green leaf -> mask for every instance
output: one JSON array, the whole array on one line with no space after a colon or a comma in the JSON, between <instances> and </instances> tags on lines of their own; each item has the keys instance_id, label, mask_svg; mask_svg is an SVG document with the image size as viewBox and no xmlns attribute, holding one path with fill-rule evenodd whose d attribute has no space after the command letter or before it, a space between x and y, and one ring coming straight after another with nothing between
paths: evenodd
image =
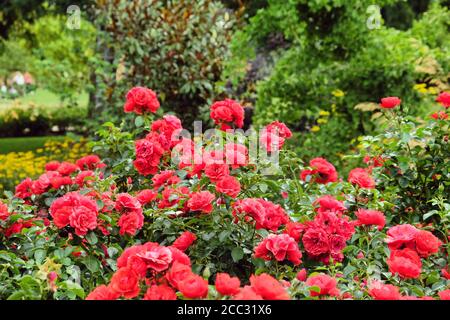
<instances>
[{"instance_id":1,"label":"green leaf","mask_svg":"<svg viewBox=\"0 0 450 320\"><path fill-rule=\"evenodd\" d=\"M90 271L93 273L99 271L100 265L99 261L94 257L90 256L87 256L83 261L83 262L89 270Z\"/></svg>"},{"instance_id":2,"label":"green leaf","mask_svg":"<svg viewBox=\"0 0 450 320\"><path fill-rule=\"evenodd\" d=\"M231 254L233 261L236 262L240 261L243 258L244 254L243 249L239 247L235 247L232 251Z\"/></svg>"},{"instance_id":3,"label":"green leaf","mask_svg":"<svg viewBox=\"0 0 450 320\"><path fill-rule=\"evenodd\" d=\"M42 249L36 249L34 253L34 258L37 264L42 264L43 261L46 255L46 250Z\"/></svg>"},{"instance_id":4,"label":"green leaf","mask_svg":"<svg viewBox=\"0 0 450 320\"><path fill-rule=\"evenodd\" d=\"M144 120L142 116L137 116L135 119L135 125L136 127L140 127L144 124Z\"/></svg>"},{"instance_id":5,"label":"green leaf","mask_svg":"<svg viewBox=\"0 0 450 320\"><path fill-rule=\"evenodd\" d=\"M93 245L97 244L98 240L98 239L95 233L91 231L92 232L89 232L86 236L87 241L91 244Z\"/></svg>"}]
</instances>

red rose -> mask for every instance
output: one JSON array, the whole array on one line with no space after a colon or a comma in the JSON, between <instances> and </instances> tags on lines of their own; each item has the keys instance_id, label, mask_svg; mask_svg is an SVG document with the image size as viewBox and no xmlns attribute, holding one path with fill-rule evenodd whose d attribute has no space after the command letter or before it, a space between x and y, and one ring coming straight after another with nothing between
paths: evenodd
<instances>
[{"instance_id":1,"label":"red rose","mask_svg":"<svg viewBox=\"0 0 450 320\"><path fill-rule=\"evenodd\" d=\"M420 256L425 257L425 258L429 256L438 252L442 242L430 232L428 231L421 230L416 233L415 239L416 249L416 250Z\"/></svg>"},{"instance_id":2,"label":"red rose","mask_svg":"<svg viewBox=\"0 0 450 320\"><path fill-rule=\"evenodd\" d=\"M202 192L198 192L191 194L190 199L189 199L187 204L190 210L193 211L200 211L204 213L208 213L212 212L213 208L212 203L215 198L213 194L208 191L200 191Z\"/></svg>"},{"instance_id":3,"label":"red rose","mask_svg":"<svg viewBox=\"0 0 450 320\"><path fill-rule=\"evenodd\" d=\"M225 177L229 176L229 166L226 164L211 163L206 165L204 169L205 174L211 181L212 182L217 182L224 178Z\"/></svg>"},{"instance_id":4,"label":"red rose","mask_svg":"<svg viewBox=\"0 0 450 320\"><path fill-rule=\"evenodd\" d=\"M315 286L320 288L320 292L318 292L311 290L310 291L311 296L328 295L333 296L337 296L339 295L339 291L336 286L337 286L337 280L325 274L321 273L310 277L306 280L306 284L311 287Z\"/></svg>"},{"instance_id":5,"label":"red rose","mask_svg":"<svg viewBox=\"0 0 450 320\"><path fill-rule=\"evenodd\" d=\"M99 167L97 166L100 164L101 160L97 155L88 155L84 157L83 157L76 161L76 164L80 170L94 170Z\"/></svg>"},{"instance_id":6,"label":"red rose","mask_svg":"<svg viewBox=\"0 0 450 320\"><path fill-rule=\"evenodd\" d=\"M178 282L178 288L181 293L187 298L193 299L200 298L205 298L208 294L208 282L201 277L195 274L190 274L188 277Z\"/></svg>"},{"instance_id":7,"label":"red rose","mask_svg":"<svg viewBox=\"0 0 450 320\"><path fill-rule=\"evenodd\" d=\"M231 277L229 274L225 273L219 273L216 275L215 286L218 292L222 295L234 295L240 292L240 282L239 278L235 277Z\"/></svg>"},{"instance_id":8,"label":"red rose","mask_svg":"<svg viewBox=\"0 0 450 320\"><path fill-rule=\"evenodd\" d=\"M92 185L93 181L95 181L95 173L92 171L81 171L74 179L74 183L78 185L80 187L84 186L88 186Z\"/></svg>"},{"instance_id":9,"label":"red rose","mask_svg":"<svg viewBox=\"0 0 450 320\"><path fill-rule=\"evenodd\" d=\"M129 213L124 214L119 218L118 225L120 228L119 233L120 235L124 235L126 234L132 236L134 236L138 230L142 228L144 220L144 217L141 211L132 211Z\"/></svg>"},{"instance_id":10,"label":"red rose","mask_svg":"<svg viewBox=\"0 0 450 320\"><path fill-rule=\"evenodd\" d=\"M369 287L369 291L368 291L371 297L372 297L376 300L399 300L401 297L398 287L395 286L390 284L383 284L382 282L378 281L373 281Z\"/></svg>"},{"instance_id":11,"label":"red rose","mask_svg":"<svg viewBox=\"0 0 450 320\"><path fill-rule=\"evenodd\" d=\"M28 198L29 197L33 194L31 190L33 184L33 180L30 178L25 178L21 183L16 186L15 191L15 197L22 199Z\"/></svg>"},{"instance_id":12,"label":"red rose","mask_svg":"<svg viewBox=\"0 0 450 320\"><path fill-rule=\"evenodd\" d=\"M446 108L450 107L450 93L448 92L442 92L436 99L436 101L440 103L440 104Z\"/></svg>"},{"instance_id":13,"label":"red rose","mask_svg":"<svg viewBox=\"0 0 450 320\"><path fill-rule=\"evenodd\" d=\"M181 179L177 176L176 176L174 171L172 170L165 170L153 176L152 180L154 189L156 190L160 187L164 185L169 185L176 184L181 181L179 180Z\"/></svg>"},{"instance_id":14,"label":"red rose","mask_svg":"<svg viewBox=\"0 0 450 320\"><path fill-rule=\"evenodd\" d=\"M147 291L144 296L143 300L177 300L177 296L175 291L170 287L164 284L160 285L154 285L148 288Z\"/></svg>"},{"instance_id":15,"label":"red rose","mask_svg":"<svg viewBox=\"0 0 450 320\"><path fill-rule=\"evenodd\" d=\"M148 189L145 189L141 191L136 195L137 200L141 203L142 206L147 204L153 201L157 198L158 194L158 193L152 190Z\"/></svg>"},{"instance_id":16,"label":"red rose","mask_svg":"<svg viewBox=\"0 0 450 320\"><path fill-rule=\"evenodd\" d=\"M296 277L298 280L303 282L304 281L307 279L307 273L306 269L302 269L297 273Z\"/></svg>"},{"instance_id":17,"label":"red rose","mask_svg":"<svg viewBox=\"0 0 450 320\"><path fill-rule=\"evenodd\" d=\"M232 168L238 168L238 167L247 165L248 161L248 150L244 145L233 143L227 143L225 146L225 154L226 164L232 165Z\"/></svg>"},{"instance_id":18,"label":"red rose","mask_svg":"<svg viewBox=\"0 0 450 320\"><path fill-rule=\"evenodd\" d=\"M263 220L256 220L256 229L262 228L273 231L278 231L279 227L289 222L289 217L285 211L281 206L265 200L261 199L256 200L262 205L263 211Z\"/></svg>"},{"instance_id":19,"label":"red rose","mask_svg":"<svg viewBox=\"0 0 450 320\"><path fill-rule=\"evenodd\" d=\"M282 261L286 259L290 261L295 265L300 264L302 255L299 249L296 241L287 234L281 234L279 235L271 234L261 242L255 249L255 258L261 258L265 260L271 260L272 256L278 261Z\"/></svg>"},{"instance_id":20,"label":"red rose","mask_svg":"<svg viewBox=\"0 0 450 320\"><path fill-rule=\"evenodd\" d=\"M378 230L382 230L385 225L386 221L384 214L384 213L374 210L360 209L354 214L358 217L357 224L360 225L376 225L378 226Z\"/></svg>"},{"instance_id":21,"label":"red rose","mask_svg":"<svg viewBox=\"0 0 450 320\"><path fill-rule=\"evenodd\" d=\"M57 169L57 170L61 175L66 176L70 175L79 169L77 165L74 164L69 162L62 162Z\"/></svg>"},{"instance_id":22,"label":"red rose","mask_svg":"<svg viewBox=\"0 0 450 320\"><path fill-rule=\"evenodd\" d=\"M164 149L168 150L173 147L180 142L180 137L179 133L180 133L182 129L182 125L180 120L176 116L170 115L166 115L161 119L157 120L153 122L151 128L152 132L155 132L159 134L159 140Z\"/></svg>"},{"instance_id":23,"label":"red rose","mask_svg":"<svg viewBox=\"0 0 450 320\"><path fill-rule=\"evenodd\" d=\"M61 177L57 176L59 177L55 177L50 180L51 186L51 187L55 189L59 189L61 186L70 185L74 182L72 180L71 178L66 176L65 177Z\"/></svg>"},{"instance_id":24,"label":"red rose","mask_svg":"<svg viewBox=\"0 0 450 320\"><path fill-rule=\"evenodd\" d=\"M189 266L191 265L190 258L182 251L173 246L168 246L170 247L166 247L170 250L172 254L173 263L177 262Z\"/></svg>"},{"instance_id":25,"label":"red rose","mask_svg":"<svg viewBox=\"0 0 450 320\"><path fill-rule=\"evenodd\" d=\"M390 109L395 107L399 105L400 105L401 101L398 97L387 97L381 99L381 103L380 104L382 108L385 108Z\"/></svg>"},{"instance_id":26,"label":"red rose","mask_svg":"<svg viewBox=\"0 0 450 320\"><path fill-rule=\"evenodd\" d=\"M250 279L251 286L256 293L266 300L289 300L290 298L288 294L285 289L278 280L265 273L263 273L257 276L253 274Z\"/></svg>"},{"instance_id":27,"label":"red rose","mask_svg":"<svg viewBox=\"0 0 450 320\"><path fill-rule=\"evenodd\" d=\"M178 237L172 245L174 247L182 251L188 250L187 249L197 238L194 234L188 231L185 231L182 235Z\"/></svg>"},{"instance_id":28,"label":"red rose","mask_svg":"<svg viewBox=\"0 0 450 320\"><path fill-rule=\"evenodd\" d=\"M139 278L135 271L128 267L126 267L118 270L114 273L111 279L110 284L110 288L116 293L126 298L130 299L135 297L139 295L140 290L139 285Z\"/></svg>"},{"instance_id":29,"label":"red rose","mask_svg":"<svg viewBox=\"0 0 450 320\"><path fill-rule=\"evenodd\" d=\"M438 294L441 300L450 300L450 289L445 290L441 291Z\"/></svg>"},{"instance_id":30,"label":"red rose","mask_svg":"<svg viewBox=\"0 0 450 320\"><path fill-rule=\"evenodd\" d=\"M137 199L130 195L126 193L121 193L117 195L115 203L115 209L120 212L123 213L138 212L142 213L142 210L140 202Z\"/></svg>"},{"instance_id":31,"label":"red rose","mask_svg":"<svg viewBox=\"0 0 450 320\"><path fill-rule=\"evenodd\" d=\"M75 207L72 211L71 215L69 217L69 222L71 227L75 228L75 233L80 236L84 236L90 230L94 230L97 226L97 211L92 210L81 207Z\"/></svg>"},{"instance_id":32,"label":"red rose","mask_svg":"<svg viewBox=\"0 0 450 320\"><path fill-rule=\"evenodd\" d=\"M146 263L148 267L158 272L164 271L164 270L168 269L169 265L173 261L172 254L171 250L169 248L161 246L155 246L143 252L138 253L137 256L143 259Z\"/></svg>"},{"instance_id":33,"label":"red rose","mask_svg":"<svg viewBox=\"0 0 450 320\"><path fill-rule=\"evenodd\" d=\"M239 182L235 177L231 176L225 176L216 183L216 188L217 192L220 192L225 194L233 198L237 197L241 190L241 187Z\"/></svg>"},{"instance_id":34,"label":"red rose","mask_svg":"<svg viewBox=\"0 0 450 320\"><path fill-rule=\"evenodd\" d=\"M261 296L255 292L255 290L250 286L245 286L245 287L240 289L239 293L234 296L233 299L234 300L263 300L262 296Z\"/></svg>"},{"instance_id":35,"label":"red rose","mask_svg":"<svg viewBox=\"0 0 450 320\"><path fill-rule=\"evenodd\" d=\"M313 204L314 206L318 206L319 207L315 210L319 213L327 212L342 213L347 210L347 209L343 203L343 202L337 200L332 196L328 195L324 195L316 199Z\"/></svg>"},{"instance_id":36,"label":"red rose","mask_svg":"<svg viewBox=\"0 0 450 320\"><path fill-rule=\"evenodd\" d=\"M327 232L321 228L308 228L308 229L303 236L302 240L305 250L310 256L314 257L318 257L328 253L330 249L329 238Z\"/></svg>"},{"instance_id":37,"label":"red rose","mask_svg":"<svg viewBox=\"0 0 450 320\"><path fill-rule=\"evenodd\" d=\"M178 285L180 281L187 278L191 273L192 275L191 267L188 265L181 263L177 261L174 261L171 267L167 273L166 274L166 278L172 286L178 289L180 289Z\"/></svg>"},{"instance_id":38,"label":"red rose","mask_svg":"<svg viewBox=\"0 0 450 320\"><path fill-rule=\"evenodd\" d=\"M135 87L128 91L126 98L126 102L124 106L124 112L134 112L137 114L142 114L149 111L153 113L157 111L160 106L160 104L156 97L156 93L149 89L144 87Z\"/></svg>"},{"instance_id":39,"label":"red rose","mask_svg":"<svg viewBox=\"0 0 450 320\"><path fill-rule=\"evenodd\" d=\"M406 248L401 250L392 250L390 257L387 261L389 267L389 271L394 274L397 274L401 277L406 279L413 278L419 278L421 271L421 266L422 266L420 258L414 250Z\"/></svg>"},{"instance_id":40,"label":"red rose","mask_svg":"<svg viewBox=\"0 0 450 320\"><path fill-rule=\"evenodd\" d=\"M147 175L154 174L158 171L158 167L161 158L164 153L164 150L159 142L159 137L151 134L148 134L146 138L135 141L136 160L133 162L136 169L140 174L145 176Z\"/></svg>"},{"instance_id":41,"label":"red rose","mask_svg":"<svg viewBox=\"0 0 450 320\"><path fill-rule=\"evenodd\" d=\"M8 208L4 203L0 202L0 220L5 220L9 217L10 213L8 212Z\"/></svg>"},{"instance_id":42,"label":"red rose","mask_svg":"<svg viewBox=\"0 0 450 320\"><path fill-rule=\"evenodd\" d=\"M430 117L436 120L444 120L448 119L448 114L444 111L438 111L440 112L436 112L430 115Z\"/></svg>"},{"instance_id":43,"label":"red rose","mask_svg":"<svg viewBox=\"0 0 450 320\"><path fill-rule=\"evenodd\" d=\"M373 179L365 169L360 168L356 168L352 170L351 170L349 174L348 180L350 183L358 185L361 188L370 189L374 189L375 187L375 182Z\"/></svg>"},{"instance_id":44,"label":"red rose","mask_svg":"<svg viewBox=\"0 0 450 320\"><path fill-rule=\"evenodd\" d=\"M58 167L59 169L60 163L59 161L51 161L49 162L45 165L45 170L48 171L57 171Z\"/></svg>"},{"instance_id":45,"label":"red rose","mask_svg":"<svg viewBox=\"0 0 450 320\"><path fill-rule=\"evenodd\" d=\"M400 225L394 226L388 229L387 234L386 242L390 250L398 249L404 246L410 247L416 239L416 234L420 231L413 226L409 224Z\"/></svg>"},{"instance_id":46,"label":"red rose","mask_svg":"<svg viewBox=\"0 0 450 320\"><path fill-rule=\"evenodd\" d=\"M305 229L305 227L302 223L298 222L288 222L286 225L286 230L285 228L284 233L288 234L291 237L297 242L300 241L301 236Z\"/></svg>"},{"instance_id":47,"label":"red rose","mask_svg":"<svg viewBox=\"0 0 450 320\"><path fill-rule=\"evenodd\" d=\"M115 300L119 298L120 294L119 294L114 291L109 287L104 285L101 285L97 287L86 297L86 300Z\"/></svg>"},{"instance_id":48,"label":"red rose","mask_svg":"<svg viewBox=\"0 0 450 320\"><path fill-rule=\"evenodd\" d=\"M338 177L337 172L334 166L326 160L322 158L314 158L309 163L311 170L303 170L300 177L303 181L307 181L308 176L310 176L312 182L318 182L316 183L326 184L332 182L336 182Z\"/></svg>"},{"instance_id":49,"label":"red rose","mask_svg":"<svg viewBox=\"0 0 450 320\"><path fill-rule=\"evenodd\" d=\"M225 99L227 100L215 102L211 107L210 116L214 121L218 125L227 125L233 123L236 127L241 128L243 127L244 115L244 109L240 104L235 101L230 99Z\"/></svg>"}]
</instances>

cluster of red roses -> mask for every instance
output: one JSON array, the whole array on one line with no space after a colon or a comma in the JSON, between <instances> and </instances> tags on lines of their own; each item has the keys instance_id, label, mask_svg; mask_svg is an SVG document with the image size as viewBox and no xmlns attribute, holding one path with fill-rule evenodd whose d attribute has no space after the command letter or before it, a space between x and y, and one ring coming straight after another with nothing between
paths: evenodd
<instances>
[{"instance_id":1,"label":"cluster of red roses","mask_svg":"<svg viewBox=\"0 0 450 320\"><path fill-rule=\"evenodd\" d=\"M196 239L195 235L189 232L184 232L170 247L162 246L157 243L149 242L142 245L136 245L126 249L118 259L117 264L118 269L113 275L108 285L102 285L97 287L87 296L86 300L115 300L121 297L129 299L138 297L141 293L141 289L145 286L146 290L142 300L174 300L178 298L177 292L181 293L184 298L193 299L207 298L209 291L208 281L192 272L190 259L184 252ZM239 279L226 273L217 273L215 282L215 286L218 293L223 296L229 296L236 300L273 300L290 299L284 286L278 281L269 275L265 274L251 276L249 285L242 287Z\"/></svg>"},{"instance_id":2,"label":"cluster of red roses","mask_svg":"<svg viewBox=\"0 0 450 320\"><path fill-rule=\"evenodd\" d=\"M403 224L388 228L386 242L388 245L391 252L390 256L387 262L390 272L396 274L405 279L412 278L417 278L420 276L422 263L421 262L421 257L426 258L438 252L442 242L430 232L425 230L420 230L409 224Z\"/></svg>"}]
</instances>

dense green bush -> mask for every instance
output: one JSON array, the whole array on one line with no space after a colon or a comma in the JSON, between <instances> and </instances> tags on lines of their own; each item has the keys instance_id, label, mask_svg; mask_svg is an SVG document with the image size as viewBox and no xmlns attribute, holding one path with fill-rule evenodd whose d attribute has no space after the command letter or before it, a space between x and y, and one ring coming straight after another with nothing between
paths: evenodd
<instances>
[{"instance_id":1,"label":"dense green bush","mask_svg":"<svg viewBox=\"0 0 450 320\"><path fill-rule=\"evenodd\" d=\"M220 77L223 62L226 57L234 19L232 12L225 9L219 1L166 1L154 0L144 7L141 1L109 1L97 1L96 12L96 24L101 31L98 36L99 58L95 76L97 87L95 105L91 111L96 117L103 112L109 115L106 120L111 120L111 115L116 114L122 105L127 89L136 85L151 87L157 92L165 109L175 111L189 122L198 117L198 108L214 96L214 84Z\"/></svg>"},{"instance_id":2,"label":"dense green bush","mask_svg":"<svg viewBox=\"0 0 450 320\"><path fill-rule=\"evenodd\" d=\"M425 83L431 90L427 93L435 93L448 87L449 40L448 31L450 12L438 2L431 4L429 10L418 20L414 21L412 28L404 31L384 26L381 15L373 5L373 1L315 1L297 0L289 1L273 0L264 8L258 11L243 31L237 32L232 43L233 56L224 73L223 79L244 99L256 105L255 121L261 124L272 118L280 119L299 131L308 132L300 141L299 151L306 155L313 151L339 162L338 154L348 149L348 143L358 136L372 132L373 126L365 113L354 112L354 107L361 102L377 101L379 97L396 95L401 96L404 102L408 103L422 99L421 107L411 111L423 115L430 105L430 96L411 89L418 83ZM330 134L336 135L332 147L319 150L309 143L312 132L316 136L314 140L329 141ZM263 68L268 69L249 80L248 61L252 64L250 70ZM319 123L320 111L331 112L329 122ZM377 2L381 8L400 2L393 0ZM242 81L251 81L242 93Z\"/></svg>"}]
</instances>

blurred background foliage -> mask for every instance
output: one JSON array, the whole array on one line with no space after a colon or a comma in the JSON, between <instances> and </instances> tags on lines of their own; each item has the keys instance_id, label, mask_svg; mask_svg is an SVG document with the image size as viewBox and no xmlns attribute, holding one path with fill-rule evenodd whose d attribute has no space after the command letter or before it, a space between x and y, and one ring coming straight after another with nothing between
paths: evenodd
<instances>
[{"instance_id":1,"label":"blurred background foliage","mask_svg":"<svg viewBox=\"0 0 450 320\"><path fill-rule=\"evenodd\" d=\"M208 107L212 101L227 97L238 100L251 111L253 124L257 127L276 119L285 122L294 132L295 139L288 141L306 161L315 156L326 157L340 168L345 167L349 158L343 156L357 149L363 135L376 132L377 102L384 96L400 96L417 117L425 117L431 112L436 94L449 88L450 44L450 0L206 0L104 0L62 1L10 0L0 7L0 125L0 136L54 136L75 133L90 137L104 120L116 123L132 121L122 111L125 94L130 87L139 85L150 87L157 92L164 112L173 112L182 118L185 127L189 128L194 120L208 118ZM81 28L74 30L67 27L67 20L74 14L67 9L74 3L80 8ZM24 86L16 86L11 79L16 72L32 74L33 80Z\"/></svg>"}]
</instances>

